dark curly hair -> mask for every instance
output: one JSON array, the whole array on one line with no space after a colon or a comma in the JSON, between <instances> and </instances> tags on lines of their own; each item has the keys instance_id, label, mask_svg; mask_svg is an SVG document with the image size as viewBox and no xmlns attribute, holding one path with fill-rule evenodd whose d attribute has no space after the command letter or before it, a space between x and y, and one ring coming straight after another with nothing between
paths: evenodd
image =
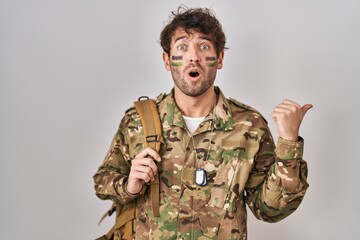
<instances>
[{"instance_id":1,"label":"dark curly hair","mask_svg":"<svg viewBox=\"0 0 360 240\"><path fill-rule=\"evenodd\" d=\"M217 20L213 11L207 8L196 8L188 9L182 6L177 9L177 12L172 12L169 23L165 26L160 35L160 43L164 51L170 56L170 51L171 39L174 32L179 28L184 30L187 34L189 30L194 30L198 32L209 36L215 46L217 55L225 49L226 38L221 25L219 21Z\"/></svg>"}]
</instances>

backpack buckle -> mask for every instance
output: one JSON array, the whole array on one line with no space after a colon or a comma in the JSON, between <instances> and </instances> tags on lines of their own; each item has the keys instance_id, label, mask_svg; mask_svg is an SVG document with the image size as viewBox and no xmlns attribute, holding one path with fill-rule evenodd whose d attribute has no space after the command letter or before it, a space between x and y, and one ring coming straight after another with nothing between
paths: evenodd
<instances>
[{"instance_id":1,"label":"backpack buckle","mask_svg":"<svg viewBox=\"0 0 360 240\"><path fill-rule=\"evenodd\" d=\"M154 142L159 142L159 135L148 135L150 136L146 136L146 141L147 143Z\"/></svg>"},{"instance_id":2,"label":"backpack buckle","mask_svg":"<svg viewBox=\"0 0 360 240\"><path fill-rule=\"evenodd\" d=\"M140 96L138 99L138 101L149 100L149 97L147 96Z\"/></svg>"}]
</instances>

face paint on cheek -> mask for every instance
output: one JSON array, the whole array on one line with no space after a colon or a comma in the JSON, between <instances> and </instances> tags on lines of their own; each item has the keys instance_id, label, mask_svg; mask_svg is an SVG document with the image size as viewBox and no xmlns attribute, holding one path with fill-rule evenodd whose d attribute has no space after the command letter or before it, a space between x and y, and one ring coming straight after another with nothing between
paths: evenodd
<instances>
[{"instance_id":1,"label":"face paint on cheek","mask_svg":"<svg viewBox=\"0 0 360 240\"><path fill-rule=\"evenodd\" d=\"M183 56L172 56L172 60L183 60Z\"/></svg>"},{"instance_id":2,"label":"face paint on cheek","mask_svg":"<svg viewBox=\"0 0 360 240\"><path fill-rule=\"evenodd\" d=\"M171 65L174 67L179 67L183 65L183 63L181 62L171 62Z\"/></svg>"},{"instance_id":3,"label":"face paint on cheek","mask_svg":"<svg viewBox=\"0 0 360 240\"><path fill-rule=\"evenodd\" d=\"M183 65L183 63L179 61L182 61L183 59L183 57L181 56L172 56L171 60L172 59L171 65L175 67L179 67Z\"/></svg>"},{"instance_id":4,"label":"face paint on cheek","mask_svg":"<svg viewBox=\"0 0 360 240\"><path fill-rule=\"evenodd\" d=\"M212 67L216 66L217 62L217 58L215 57L207 57L206 56L205 61L209 62L207 65L207 66Z\"/></svg>"}]
</instances>

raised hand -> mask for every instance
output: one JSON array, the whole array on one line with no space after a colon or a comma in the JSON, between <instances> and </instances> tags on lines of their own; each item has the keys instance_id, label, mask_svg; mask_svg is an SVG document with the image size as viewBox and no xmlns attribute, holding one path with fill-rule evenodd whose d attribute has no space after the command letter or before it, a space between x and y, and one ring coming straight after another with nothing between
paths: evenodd
<instances>
[{"instance_id":1,"label":"raised hand","mask_svg":"<svg viewBox=\"0 0 360 240\"><path fill-rule=\"evenodd\" d=\"M306 104L302 106L290 100L284 99L282 103L278 104L274 109L272 113L272 117L275 122L277 126L278 133L281 138L292 141L297 141L299 133L299 129L304 116L309 109L314 106L311 104Z\"/></svg>"}]
</instances>

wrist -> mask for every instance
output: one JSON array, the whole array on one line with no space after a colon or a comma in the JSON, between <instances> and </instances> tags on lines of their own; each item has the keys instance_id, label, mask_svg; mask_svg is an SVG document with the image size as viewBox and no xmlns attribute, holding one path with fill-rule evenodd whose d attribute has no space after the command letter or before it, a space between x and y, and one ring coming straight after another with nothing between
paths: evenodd
<instances>
[{"instance_id":1,"label":"wrist","mask_svg":"<svg viewBox=\"0 0 360 240\"><path fill-rule=\"evenodd\" d=\"M123 191L129 196L134 196L143 195L145 193L146 189L145 185L144 184L138 192L135 192L129 191L128 184L129 181L127 180L123 186Z\"/></svg>"},{"instance_id":2,"label":"wrist","mask_svg":"<svg viewBox=\"0 0 360 240\"><path fill-rule=\"evenodd\" d=\"M135 192L129 191L128 186L128 182L130 181L126 181L124 185L123 186L123 190L126 194L130 196L134 196L138 195L140 191L139 192Z\"/></svg>"},{"instance_id":3,"label":"wrist","mask_svg":"<svg viewBox=\"0 0 360 240\"><path fill-rule=\"evenodd\" d=\"M294 142L299 141L299 137L298 134L289 134L287 135L279 135L280 138L286 141L292 141Z\"/></svg>"},{"instance_id":4,"label":"wrist","mask_svg":"<svg viewBox=\"0 0 360 240\"><path fill-rule=\"evenodd\" d=\"M284 160L295 159L301 159L303 155L304 141L300 136L299 138L294 141L287 140L282 138L283 137L279 137L276 149L275 150L276 156L280 159Z\"/></svg>"}]
</instances>

